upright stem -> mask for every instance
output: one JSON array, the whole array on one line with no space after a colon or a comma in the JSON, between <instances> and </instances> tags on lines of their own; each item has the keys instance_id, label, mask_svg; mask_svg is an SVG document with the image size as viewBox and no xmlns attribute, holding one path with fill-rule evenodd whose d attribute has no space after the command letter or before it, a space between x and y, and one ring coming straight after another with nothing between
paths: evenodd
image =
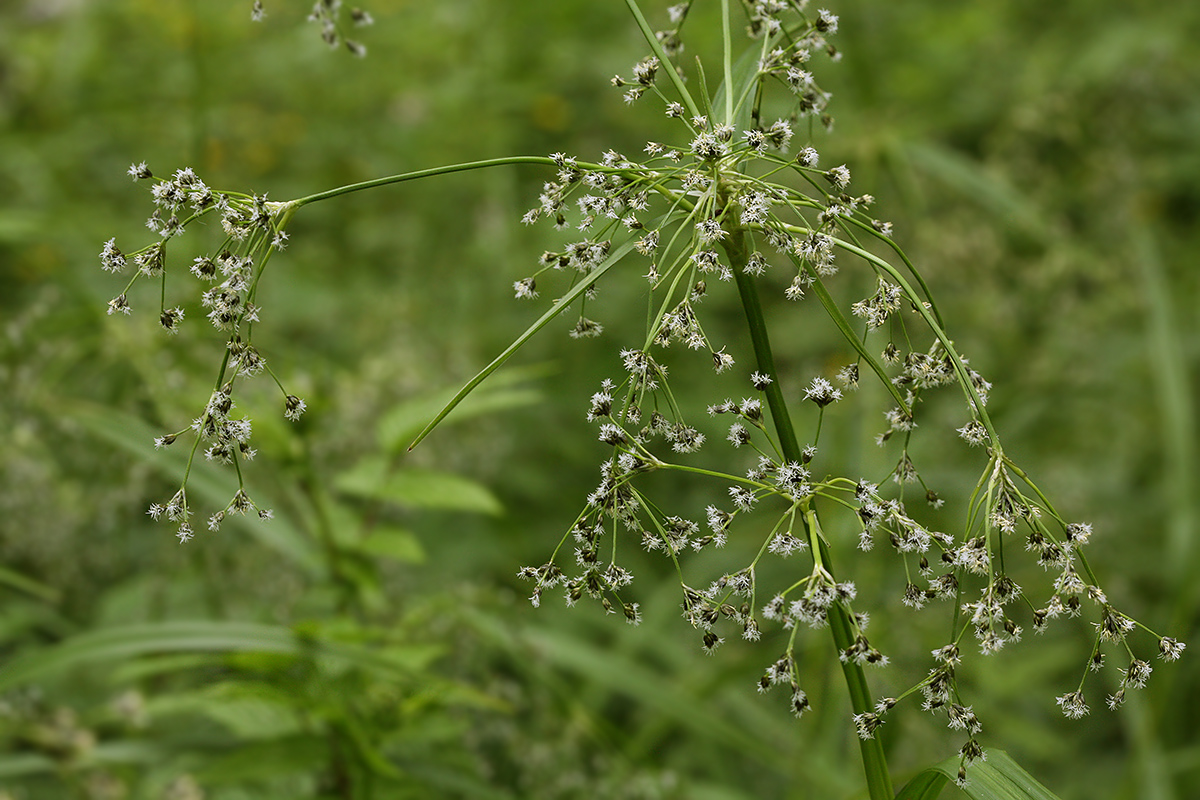
<instances>
[{"instance_id":1,"label":"upright stem","mask_svg":"<svg viewBox=\"0 0 1200 800\"><path fill-rule=\"evenodd\" d=\"M784 458L801 464L801 452L781 388L754 279L743 271L748 259L745 230L733 226L723 245L729 259L746 317L759 371L773 378L764 392ZM870 800L892 800L894 793L882 745L878 738L860 739L860 747ZM873 704L863 668L852 661L842 661L841 665L855 715L873 712ZM834 603L829 609L830 632L839 654L853 644L854 635L848 610L842 603ZM827 546L820 537L814 537L824 569L833 577L834 572ZM805 518L806 530L810 527Z\"/></svg>"}]
</instances>

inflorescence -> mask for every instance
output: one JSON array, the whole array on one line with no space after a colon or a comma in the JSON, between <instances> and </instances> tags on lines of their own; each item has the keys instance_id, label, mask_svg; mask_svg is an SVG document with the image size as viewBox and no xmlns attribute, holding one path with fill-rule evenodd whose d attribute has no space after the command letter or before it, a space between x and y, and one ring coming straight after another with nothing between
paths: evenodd
<instances>
[{"instance_id":1,"label":"inflorescence","mask_svg":"<svg viewBox=\"0 0 1200 800\"><path fill-rule=\"evenodd\" d=\"M225 240L213 253L195 258L188 271L202 285L199 300L209 323L227 339L214 390L200 415L188 426L155 439L156 449L173 445L182 437L192 437L187 471L201 446L206 459L234 467L240 488L225 507L209 516L206 527L215 532L228 515L254 512L263 520L271 519L271 510L258 507L246 492L240 463L252 460L257 452L251 445L251 420L235 414L234 388L239 381L266 372L281 389L283 416L297 422L306 410L306 402L285 390L253 343L253 329L261 314L256 299L258 285L271 255L287 246L285 227L293 208L288 204L271 202L264 196L213 190L189 168L177 170L169 179L156 178L144 162L130 167L128 173L136 181L150 181L155 210L146 225L160 239L126 256L111 238L99 254L103 270L120 274L132 266L132 274L123 291L108 304L108 313L131 313L130 292L139 279L159 280L160 286L159 322L166 333L175 334L185 322L185 308L165 306L168 266L167 245L198 220L213 213L219 217ZM153 503L148 511L152 518L177 524L177 537L184 543L195 536L185 474L182 485L166 504Z\"/></svg>"},{"instance_id":2,"label":"inflorescence","mask_svg":"<svg viewBox=\"0 0 1200 800\"><path fill-rule=\"evenodd\" d=\"M535 300L548 277L566 275L579 310L569 335L594 338L604 330L586 309L611 269L633 252L648 264L637 271L648 291L650 314L644 338L619 350L620 370L591 396L585 416L605 451L597 484L548 561L520 569L536 606L547 591L560 591L569 606L586 596L636 626L643 612L631 596L632 572L617 561L623 540L671 560L680 574L683 616L698 630L703 652L714 653L730 630L753 642L769 623L785 631L787 644L757 683L761 692L783 685L796 717L810 708L795 651L800 629L831 627L845 665L886 667L890 659L867 637L869 615L855 610L856 584L834 576L823 518L844 513L857 531L857 549L888 548L907 578L897 602L914 610L943 604L955 620L949 640L933 651L929 674L906 691L857 711L852 722L859 736L869 740L897 704L909 697L965 735L960 770L985 755L978 739L983 726L960 692L956 673L969 640L986 656L1060 618L1095 617L1095 643L1077 688L1056 699L1066 717L1079 718L1090 711L1083 690L1087 674L1103 665L1105 649L1123 653L1123 679L1106 704L1115 710L1131 689L1144 688L1153 668L1134 650L1133 633L1154 639L1161 660L1177 660L1186 644L1154 632L1110 603L1084 554L1093 527L1065 518L1003 448L986 408L990 385L955 348L919 273L892 240L892 224L871 217L872 196L853 193L846 165L823 168L813 145L792 148L798 131L831 130L830 99L811 70L814 57L841 58L830 40L839 18L824 9L809 13L806 0L745 0L746 29L759 53L756 72L711 105L695 102L670 59L680 52L690 1L669 8L672 28L647 37L653 53L612 81L631 105L655 97L679 131L676 142L649 142L636 158L611 150L593 164L557 152L546 160L557 169L522 222L550 221L558 230L576 229L576 240L543 254L535 271L511 285L517 299ZM252 457L250 421L233 415L236 382L268 370L250 335L260 316L255 294L268 259L288 241L285 228L297 203L272 203L263 196L214 191L186 168L162 181L140 163L129 170L135 180L151 180L156 211L147 224L160 240L126 257L110 239L100 257L110 273L136 268L125 290L109 303L109 313L130 313L129 291L140 278L167 278L166 245L203 215L219 215L226 239L215 255L196 258L190 272L205 285L199 302L228 341L214 390L202 413L191 425L155 441L164 447L189 434L207 457L237 469L240 490L208 523L215 530L227 514L260 511L242 489L240 463ZM830 375L813 375L791 406L813 405L816 420L800 446L766 340L755 288L772 271L786 298L802 307L817 303L857 356ZM987 457L958 534L931 530L910 508L914 499L936 511L944 500L926 483L910 449L926 393L954 385L963 394L967 418L956 434ZM889 396L875 443L896 453L889 472L873 478L830 474L821 450L821 423L873 373ZM717 373L743 370L746 394L706 405L707 416L729 420L725 443L738 452L721 457L741 466L720 472L693 464L693 454L713 447L697 416L670 388L667 352L677 345L699 352ZM642 492L643 476L665 470L718 480L724 487L702 513L668 513ZM703 320L704 299L733 283L746 309L756 364L740 365L741 344L717 341ZM687 553L723 548L733 536L762 536L752 561L730 567L697 589L682 577ZM826 284L853 279L847 263L869 271L869 294L842 311ZM193 537L185 480L177 494L149 512L178 524L182 542ZM759 586L759 568L766 558L802 562L784 587ZM333 45L339 41L337 0L322 0L312 12ZM1022 551L1049 576L1042 587L1020 586L1015 569ZM774 87L792 99L787 115L763 121L763 95ZM159 306L161 325L172 334L184 321L184 308ZM306 405L280 386L286 418L298 420ZM750 513L774 513L775 523L762 535L759 522L739 526ZM899 268L862 246L864 238L894 252Z\"/></svg>"},{"instance_id":3,"label":"inflorescence","mask_svg":"<svg viewBox=\"0 0 1200 800\"><path fill-rule=\"evenodd\" d=\"M823 170L812 145L788 153L797 128L832 127L828 99L808 66L814 55L840 56L826 38L837 31L838 18L825 10L805 14L805 3L759 0L748 4L747 30L760 46L757 76L743 96L756 98L741 128L721 107L689 108L661 87L691 4L671 7L673 29L656 34L661 49L611 81L631 104L653 95L681 128L678 142L648 142L639 158L608 150L597 165L555 153L558 172L522 221L550 220L558 230L574 226L584 237L542 257L538 271L514 284L516 298L534 298L548 271L587 283L572 336L597 336L603 327L584 314L622 239L645 258L652 317L642 344L620 350L622 372L592 395L586 416L609 453L600 464L600 479L566 536L545 565L522 568L536 606L548 590L560 590L569 606L586 596L637 625L643 612L628 596L633 574L616 560L623 536L673 561L680 570L683 615L700 633L703 652L712 653L729 627L753 642L768 622L789 631L785 652L763 673L759 690L786 685L791 709L798 717L809 707L794 653L798 629L828 627L835 610L849 622L849 642L838 655L845 662L883 667L889 660L866 637L868 616L853 610L855 584L833 578L820 517L839 509L857 518L861 551L884 541L899 558L908 577L899 602L915 610L946 602L956 620L952 640L935 651L929 675L898 698L886 698L853 719L859 736L870 739L896 703L910 695L968 737L961 751L962 768L985 754L977 739L983 725L961 698L955 676L964 640L971 636L984 656L1020 639L1027 625L1039 634L1056 618L1082 616L1086 602L1099 619L1090 669L1100 665L1102 643L1124 650L1130 667L1108 706L1119 707L1128 689L1144 687L1151 666L1136 655L1126 636L1139 627L1157 641L1161 658L1173 661L1185 644L1154 633L1111 605L1082 553L1092 526L1064 519L1026 474L1004 454L985 407L991 385L955 351L918 274L891 241L892 226L867 215L874 198L850 193L851 173L845 165ZM799 302L813 294L859 355L832 376L813 376L801 399L819 409L810 445L795 453L764 413L778 380L759 362L744 397L708 405L708 414L730 419L726 442L749 455L743 474L717 473L676 461L707 444L670 387L664 352L677 342L709 356L717 373L736 368L735 347L712 339L702 320L701 303L719 284L749 282L786 263L786 299ZM944 502L923 480L909 450L924 392L957 384L971 417L957 432L967 444L984 448L988 462L971 497L965 529L958 536L929 529L910 514L905 503L913 492L935 510ZM876 480L824 474L819 455L820 420L870 371L878 375L893 399L876 444L899 443L895 465L884 478L897 487L889 498ZM757 507L774 507L778 516L752 559L697 589L681 579L684 554L726 545L739 518ZM705 509L705 524L661 509L637 487L643 475L667 469L717 476L726 483L726 494ZM838 277L843 252L858 256L874 273L874 293L852 304L847 318L824 286ZM811 569L780 590L763 591L756 578L762 559L791 557L806 553ZM1037 602L1010 574L1013 551L1024 548L1051 577ZM774 83L794 98L790 115L767 123L761 120L759 98ZM862 249L861 236L884 241L905 265L904 271ZM1057 698L1068 718L1088 713L1081 688ZM908 320L924 322L928 346L914 346L922 337ZM573 564L561 563L563 546L573 549Z\"/></svg>"}]
</instances>

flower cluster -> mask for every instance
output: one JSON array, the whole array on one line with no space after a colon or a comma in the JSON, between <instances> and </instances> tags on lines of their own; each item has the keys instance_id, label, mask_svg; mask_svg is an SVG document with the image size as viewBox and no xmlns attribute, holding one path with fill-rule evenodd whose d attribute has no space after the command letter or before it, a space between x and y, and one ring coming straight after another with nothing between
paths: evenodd
<instances>
[{"instance_id":1,"label":"flower cluster","mask_svg":"<svg viewBox=\"0 0 1200 800\"><path fill-rule=\"evenodd\" d=\"M859 238L872 238L898 253L888 224L867 216L873 197L850 193L851 173L844 165L821 171L819 153L809 145L788 156L794 129L807 117L829 124L828 99L809 68L813 54L840 55L826 38L837 31L838 18L824 9L809 17L791 3L759 0L747 4L750 35L762 40L757 72L733 95L748 106L696 106L671 63L691 3L671 7L672 28L650 41L655 52L634 66L632 76L612 79L630 104L655 96L680 127L675 143L649 142L637 159L610 150L595 164L560 154L550 157L559 169L523 222L550 219L559 230L575 225L584 238L543 256L538 271L513 285L517 296L529 299L546 271L566 271L582 305L631 249L646 260L650 318L643 345L621 350L622 376L604 382L586 412L608 452L600 466L601 479L570 532L577 545L574 568L551 561L519 573L532 582L535 605L546 590L560 586L569 605L585 594L636 623L628 595L632 576L616 559L623 530L644 548L681 564L685 554L728 543L739 515L770 506L779 514L752 561L727 570L702 589L681 583L683 615L699 632L703 651L711 654L724 640L720 629L730 625L748 640L758 639L764 622L789 630L787 650L760 679L760 691L786 684L797 716L809 707L793 654L799 628L831 628L845 664L885 666L889 659L867 639L868 615L854 610L855 585L834 578L821 518L841 508L857 515L862 551L886 540L908 576L898 603L917 611L939 601L951 606L955 627L950 641L933 653L935 665L919 684L854 715L857 734L870 739L893 707L910 694L968 737L960 752L963 768L985 756L978 740L983 725L960 695L955 674L964 640L973 637L982 656L996 653L1030 627L1040 634L1052 619L1081 616L1088 601L1098 621L1095 648L1116 643L1132 655L1125 679L1108 705L1118 707L1127 689L1143 687L1151 670L1124 641L1139 624L1109 604L1082 551L1092 532L1089 525L1064 519L1028 476L1005 453L985 408L991 385L956 351L920 276L903 256L903 271L861 246ZM752 311L756 282L775 262L789 265L785 297L798 302L813 295L859 357L836 372L845 392L857 388L864 372L877 375L891 398L877 444L897 448L895 467L875 480L818 471L821 421L845 395L828 377L814 376L801 396L786 398L775 377L762 321ZM751 457L742 475L677 461L700 450L707 440L669 384L665 351L677 342L710 355L716 373L735 367L739 345L713 340L704 323L701 302L721 284L734 284L747 314L757 369L749 380L755 396L708 405L708 415L731 417L726 441ZM924 480L909 448L926 391L957 385L970 418L957 432L968 445L985 447L987 461L959 535L930 530L905 507L909 486L935 511L944 501ZM724 495L706 507L707 531L687 514L669 514L641 492L642 476L667 469L718 476L726 482ZM841 311L826 283L844 280L836 255L853 254L868 268L874 292ZM803 551L811 564L759 606L758 570L763 558L787 559ZM769 84L784 85L794 101L789 116L763 125L760 98ZM1023 547L1048 575L1045 592L1018 584L1012 551ZM801 448L787 417L801 399L818 407L808 446ZM1068 717L1086 713L1081 690L1058 699ZM1147 630L1166 657L1178 657L1184 645ZM885 498L878 485L890 477L897 494ZM601 332L581 311L578 326Z\"/></svg>"},{"instance_id":2,"label":"flower cluster","mask_svg":"<svg viewBox=\"0 0 1200 800\"><path fill-rule=\"evenodd\" d=\"M151 181L151 193L155 208L146 225L159 239L127 256L111 238L99 253L103 271L122 274L132 265L134 270L123 291L108 304L108 314L132 312L128 298L137 280L158 280L162 299L166 294L169 243L202 217L217 214L225 239L214 252L195 258L187 270L200 283L199 304L206 312L207 321L226 339L216 388L199 417L189 426L155 439L156 448L168 447L190 432L195 439L188 464L202 444L206 459L235 467L240 487L225 508L209 517L208 528L215 531L228 514L243 514L254 509L262 519L270 519L270 510L258 508L246 493L239 463L253 459L256 452L250 444L251 420L233 416L235 384L241 379L267 372L283 392L284 417L295 422L305 412L306 402L284 390L253 342L253 328L262 311L256 301L257 287L271 255L287 246L286 226L293 209L289 204L270 202L266 196L213 190L190 167L177 170L169 179L156 178L144 162L129 167L128 174L136 181ZM184 543L194 536L185 483L165 505L151 505L150 516L179 524L177 536ZM168 308L160 299L159 322L166 333L176 334L185 320L185 309L181 306Z\"/></svg>"}]
</instances>

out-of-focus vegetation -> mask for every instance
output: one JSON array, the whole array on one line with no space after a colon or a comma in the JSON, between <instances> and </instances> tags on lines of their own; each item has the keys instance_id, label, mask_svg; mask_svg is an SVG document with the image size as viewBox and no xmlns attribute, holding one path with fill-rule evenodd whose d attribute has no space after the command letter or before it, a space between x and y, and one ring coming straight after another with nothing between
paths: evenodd
<instances>
[{"instance_id":1,"label":"out-of-focus vegetation","mask_svg":"<svg viewBox=\"0 0 1200 800\"><path fill-rule=\"evenodd\" d=\"M32 1L0 5L0 693L0 798L542 797L833 798L857 787L847 709L823 652L812 657L814 713L799 723L751 688L780 645L769 636L701 660L693 632L676 617L677 587L665 581L635 630L586 609L528 608L515 569L543 561L594 482L598 454L582 420L590 393L615 364L620 330L641 324L619 296L596 304L609 332L598 340L568 341L565 322L534 342L461 419L406 456L404 446L438 403L532 320L509 288L555 240L551 231L518 226L545 176L532 168L485 172L354 195L302 211L261 299L271 316L257 343L312 407L299 429L275 424L277 397L247 398L260 449L249 482L278 518L179 543L143 513L177 487L182 456L154 452L151 439L193 417L210 391L221 344L199 336L163 337L146 296L130 319L103 313L118 287L95 257L108 237L140 247L150 202L123 170L137 160L164 174L191 165L211 184L289 197L409 169L518 153L636 151L660 129L651 107L628 109L606 82L644 54L621 3L372 0L365 61L326 48L295 4L267 3L267 21L251 24L248 2ZM1093 562L1124 609L1197 647L1200 334L1200 225L1200 7L1195 4L996 0L981 4L839 0L841 63L822 72L838 123L815 141L826 164L848 163L930 282L958 346L995 385L990 407L1010 449L1071 516L1096 525ZM1200 795L1200 673L1190 652L1114 715L1099 708L1083 722L1064 721L1050 698L1074 687L1087 639L1057 632L976 664L975 704L990 736L1063 798L1185 799ZM883 730L894 767L918 769L956 747L936 721L913 715ZM833 359L838 349L781 300L780 360L798 371ZM892 651L921 653L923 622L881 603L871 610ZM837 431L852 466L879 420L848 418ZM939 454L942 486L960 492L974 476L961 453ZM862 588L892 580L868 560L840 561ZM223 502L226 476L201 470L195 488ZM711 10L698 5L688 26L696 49ZM660 565L644 563L643 592Z\"/></svg>"}]
</instances>

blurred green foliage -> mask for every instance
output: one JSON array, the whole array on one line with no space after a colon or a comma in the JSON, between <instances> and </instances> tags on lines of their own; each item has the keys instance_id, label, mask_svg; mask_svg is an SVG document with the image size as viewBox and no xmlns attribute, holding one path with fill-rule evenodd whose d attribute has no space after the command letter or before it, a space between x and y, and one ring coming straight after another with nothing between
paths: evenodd
<instances>
[{"instance_id":1,"label":"blurred green foliage","mask_svg":"<svg viewBox=\"0 0 1200 800\"><path fill-rule=\"evenodd\" d=\"M163 174L190 165L212 185L289 197L409 169L518 153L637 151L661 129L652 107L627 109L606 81L643 55L638 35L620 3L372 0L367 60L327 50L295 4L268 3L265 23L249 22L249 2L31 0L0 5L0 648L0 798L582 797L821 798L849 796L858 786L845 704L819 641L807 666L815 712L801 723L750 688L780 647L770 636L701 661L693 633L676 618L677 591L655 562L639 565L645 624L634 630L584 610L530 609L513 577L518 565L543 561L594 481L597 453L582 420L588 396L615 365L622 330L640 329L633 292L616 288L595 307L609 331L600 340L566 341L564 323L536 341L458 423L406 456L407 434L533 318L508 289L556 239L550 231L516 225L544 179L535 169L492 171L351 196L303 211L261 299L269 317L258 344L312 408L298 431L274 423L274 397L246 398L262 450L249 481L278 517L179 545L142 512L174 491L182 456L152 452L151 439L195 415L217 366L220 344L196 335L165 341L151 314L107 318L104 304L120 288L98 269L96 254L109 237L140 247L150 204L123 169L142 159ZM842 63L824 70L838 124L815 140L825 163L847 163L932 285L957 345L996 386L991 407L1009 448L1070 515L1097 525L1094 563L1124 609L1197 645L1198 432L1200 199L1200 5L1183 3L997 0L982 4L840 0ZM1063 798L1185 798L1200 795L1199 673L1191 656L1159 673L1122 713L1063 721L1050 698L1074 685L1086 640L1059 633L972 664L986 733ZM780 299L779 358L797 377L841 358L841 345ZM954 741L928 719L913 715L884 731L894 767L912 772L949 754ZM925 621L881 603L870 607L888 652L923 654ZM880 422L848 412L828 433L848 467L873 463L863 446ZM939 453L934 479L948 495L970 487L971 453ZM895 579L867 560L845 572L862 586L895 592ZM196 491L228 496L227 476L200 470ZM689 33L699 51L709 7L698 5ZM703 509L706 496L681 484L679 502Z\"/></svg>"}]
</instances>

